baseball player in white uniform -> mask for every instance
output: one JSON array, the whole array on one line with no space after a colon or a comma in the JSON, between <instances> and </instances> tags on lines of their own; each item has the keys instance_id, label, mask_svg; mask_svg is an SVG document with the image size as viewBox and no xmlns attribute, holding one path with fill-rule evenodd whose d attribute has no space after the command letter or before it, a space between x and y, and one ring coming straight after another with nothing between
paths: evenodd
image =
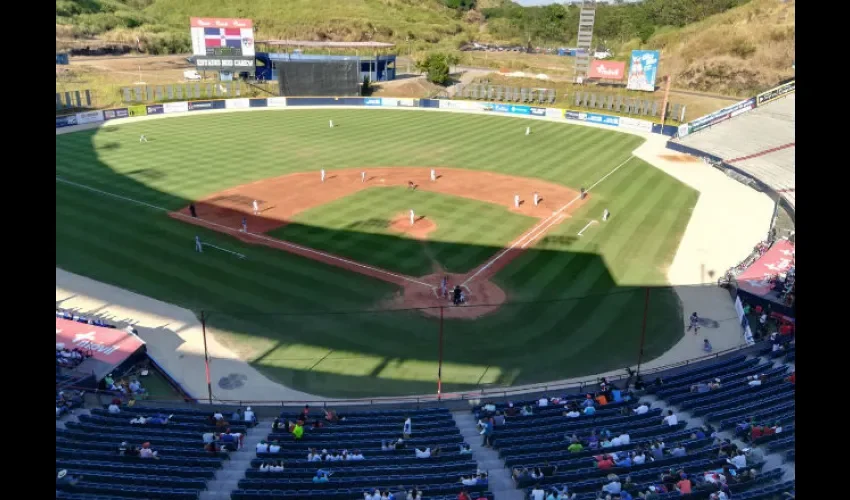
<instances>
[{"instance_id":1,"label":"baseball player in white uniform","mask_svg":"<svg viewBox=\"0 0 850 500\"><path fill-rule=\"evenodd\" d=\"M362 171L361 174L361 183L365 183L366 176L366 172L364 171Z\"/></svg>"},{"instance_id":2,"label":"baseball player in white uniform","mask_svg":"<svg viewBox=\"0 0 850 500\"><path fill-rule=\"evenodd\" d=\"M517 193L514 197L514 202L515 208L519 208L520 204L520 197Z\"/></svg>"},{"instance_id":3,"label":"baseball player in white uniform","mask_svg":"<svg viewBox=\"0 0 850 500\"><path fill-rule=\"evenodd\" d=\"M603 221L607 221L610 216L610 213L608 209L604 209L602 219Z\"/></svg>"},{"instance_id":4,"label":"baseball player in white uniform","mask_svg":"<svg viewBox=\"0 0 850 500\"><path fill-rule=\"evenodd\" d=\"M531 131L530 132L530 127L527 127L526 130L525 135L528 136L530 135Z\"/></svg>"},{"instance_id":5,"label":"baseball player in white uniform","mask_svg":"<svg viewBox=\"0 0 850 500\"><path fill-rule=\"evenodd\" d=\"M321 182L324 183L326 176L325 170L323 169L321 169Z\"/></svg>"},{"instance_id":6,"label":"baseball player in white uniform","mask_svg":"<svg viewBox=\"0 0 850 500\"><path fill-rule=\"evenodd\" d=\"M140 137L139 142L148 142L148 141L145 135L143 133Z\"/></svg>"},{"instance_id":7,"label":"baseball player in white uniform","mask_svg":"<svg viewBox=\"0 0 850 500\"><path fill-rule=\"evenodd\" d=\"M247 218L245 217L243 217L242 222L242 227L241 231L243 232L247 232Z\"/></svg>"},{"instance_id":8,"label":"baseball player in white uniform","mask_svg":"<svg viewBox=\"0 0 850 500\"><path fill-rule=\"evenodd\" d=\"M329 128L334 128L334 124L332 120L329 120Z\"/></svg>"},{"instance_id":9,"label":"baseball player in white uniform","mask_svg":"<svg viewBox=\"0 0 850 500\"><path fill-rule=\"evenodd\" d=\"M202 248L202 244L200 238L196 234L195 239L195 248L196 252L202 253L203 252Z\"/></svg>"},{"instance_id":10,"label":"baseball player in white uniform","mask_svg":"<svg viewBox=\"0 0 850 500\"><path fill-rule=\"evenodd\" d=\"M435 169L431 169L430 172L430 180L433 182L437 181L436 180L436 174Z\"/></svg>"},{"instance_id":11,"label":"baseball player in white uniform","mask_svg":"<svg viewBox=\"0 0 850 500\"><path fill-rule=\"evenodd\" d=\"M413 209L412 208L409 212L410 220L410 225L413 225L414 223L415 214Z\"/></svg>"},{"instance_id":12,"label":"baseball player in white uniform","mask_svg":"<svg viewBox=\"0 0 850 500\"><path fill-rule=\"evenodd\" d=\"M258 203L257 200L253 200L253 204L252 202L253 208L253 213L254 215L258 215L259 211L258 207Z\"/></svg>"},{"instance_id":13,"label":"baseball player in white uniform","mask_svg":"<svg viewBox=\"0 0 850 500\"><path fill-rule=\"evenodd\" d=\"M533 200L534 206L538 206L539 202L539 194L536 192L534 192L533 195Z\"/></svg>"}]
</instances>

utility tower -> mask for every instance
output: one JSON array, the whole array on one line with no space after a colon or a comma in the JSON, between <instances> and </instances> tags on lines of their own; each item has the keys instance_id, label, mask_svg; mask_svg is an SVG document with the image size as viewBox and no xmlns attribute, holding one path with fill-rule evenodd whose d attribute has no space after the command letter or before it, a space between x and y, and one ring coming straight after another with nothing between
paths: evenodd
<instances>
[{"instance_id":1,"label":"utility tower","mask_svg":"<svg viewBox=\"0 0 850 500\"><path fill-rule=\"evenodd\" d=\"M579 50L575 58L575 74L576 82L582 82L587 78L589 71L592 52L592 41L596 10L596 0L583 0L581 5L577 35L577 47Z\"/></svg>"}]
</instances>

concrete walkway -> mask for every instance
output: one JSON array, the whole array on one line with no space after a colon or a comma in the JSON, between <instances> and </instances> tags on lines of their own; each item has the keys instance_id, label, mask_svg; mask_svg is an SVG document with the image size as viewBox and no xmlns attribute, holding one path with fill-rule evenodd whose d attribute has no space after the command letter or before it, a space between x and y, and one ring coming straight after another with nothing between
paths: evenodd
<instances>
[{"instance_id":1,"label":"concrete walkway","mask_svg":"<svg viewBox=\"0 0 850 500\"><path fill-rule=\"evenodd\" d=\"M254 427L249 430L244 440L243 448L230 453L230 459L223 461L223 467L216 472L215 478L207 483L207 490L200 493L199 500L229 500L232 491L238 489L238 482L246 477L246 473L252 459L256 458L256 445L270 434L272 422L268 420L260 422Z\"/></svg>"},{"instance_id":2,"label":"concrete walkway","mask_svg":"<svg viewBox=\"0 0 850 500\"><path fill-rule=\"evenodd\" d=\"M452 415L466 443L470 445L473 457L477 462L479 470L488 474L488 488L494 495L494 500L524 500L524 493L516 488L510 472L506 467L504 462L494 449L482 446L483 439L477 427L477 422L470 411L455 411Z\"/></svg>"}]
</instances>

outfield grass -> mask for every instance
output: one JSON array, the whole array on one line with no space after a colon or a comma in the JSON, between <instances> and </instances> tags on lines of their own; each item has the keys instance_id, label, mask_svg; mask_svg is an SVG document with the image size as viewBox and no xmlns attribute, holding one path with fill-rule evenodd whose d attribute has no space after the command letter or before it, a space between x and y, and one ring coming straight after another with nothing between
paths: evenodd
<instances>
[{"instance_id":1,"label":"outfield grass","mask_svg":"<svg viewBox=\"0 0 850 500\"><path fill-rule=\"evenodd\" d=\"M427 393L435 391L438 322L414 312L376 312L374 307L397 290L390 285L268 248L241 244L237 240L171 219L161 211L102 196L57 181L57 267L198 311L211 311L208 322L220 340L271 377L302 391L338 397ZM523 137L527 120L490 116L379 110L272 110L258 112L193 116L131 123L56 137L58 177L171 210L225 188L293 172L381 166L453 167L534 177L573 187L590 186L629 158L642 139L606 130L547 122L534 122L534 135ZM445 322L444 391L462 390L480 384L510 385L585 375L618 368L636 361L646 285L653 288L644 361L661 354L682 337L682 317L675 294L666 286L665 276L698 193L635 157L593 189L591 199L537 245L494 277L514 303L481 320ZM468 220L470 237L450 236L457 252L471 256L495 253L505 236L483 233L512 223L503 209L496 220ZM361 228L344 227L350 222L318 218L308 222L313 241L363 239ZM193 235L249 256L245 261L217 252L194 253ZM372 244L398 252L411 242L393 235L371 233ZM590 219L598 218L605 207L614 214L611 220L575 235ZM151 142L137 142L143 132ZM329 130L329 118L340 126Z\"/></svg>"},{"instance_id":2,"label":"outfield grass","mask_svg":"<svg viewBox=\"0 0 850 500\"><path fill-rule=\"evenodd\" d=\"M506 247L516 238L540 220L535 218L514 213L494 204L425 191L411 191L403 187L376 187L359 192L298 214L293 220L296 224L288 225L267 234L312 248L323 250L360 262L411 276L422 276L436 271L437 266L445 271L463 273L483 263L492 256L494 249ZM438 226L424 241L401 236L388 246L382 236L395 235L386 225L398 214L406 214L412 207L416 207L416 217L423 216ZM344 239L337 237L340 231L352 233Z\"/></svg>"}]
</instances>

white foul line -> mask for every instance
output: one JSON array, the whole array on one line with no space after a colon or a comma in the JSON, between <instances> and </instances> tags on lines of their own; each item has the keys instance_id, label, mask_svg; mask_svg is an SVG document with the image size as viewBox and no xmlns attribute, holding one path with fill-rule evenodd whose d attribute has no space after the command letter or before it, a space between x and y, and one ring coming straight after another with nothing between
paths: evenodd
<instances>
[{"instance_id":1,"label":"white foul line","mask_svg":"<svg viewBox=\"0 0 850 500\"><path fill-rule=\"evenodd\" d=\"M581 236L584 231L593 224L597 222L598 221L592 220L577 233L578 236Z\"/></svg>"},{"instance_id":2,"label":"white foul line","mask_svg":"<svg viewBox=\"0 0 850 500\"><path fill-rule=\"evenodd\" d=\"M265 236L261 234L246 232L232 228L213 222L201 219L197 219L208 225L220 228L226 232L235 233L247 234L256 238L323 257L350 265L414 283L431 288L432 285L381 269L362 264L309 248ZM56 175L56 181L94 192L103 195L144 206L156 210L176 214L174 215L193 221L192 217L141 201L104 191L85 185L66 180Z\"/></svg>"},{"instance_id":3,"label":"white foul line","mask_svg":"<svg viewBox=\"0 0 850 500\"><path fill-rule=\"evenodd\" d=\"M245 259L246 257L245 255L237 252L213 245L209 243L201 242L202 247L203 246L207 246L221 251L235 255L239 258L241 259Z\"/></svg>"},{"instance_id":4,"label":"white foul line","mask_svg":"<svg viewBox=\"0 0 850 500\"><path fill-rule=\"evenodd\" d=\"M581 199L581 194L567 203L529 231L481 267L462 284L466 285L479 275L490 267L497 261L510 251L517 247L518 245L523 244L521 248L525 248L529 242L528 238L537 235L541 230L545 231L556 222L555 218L574 203ZM611 171L588 187L585 191L588 192L610 176L635 157L631 156L617 166Z\"/></svg>"}]
</instances>

